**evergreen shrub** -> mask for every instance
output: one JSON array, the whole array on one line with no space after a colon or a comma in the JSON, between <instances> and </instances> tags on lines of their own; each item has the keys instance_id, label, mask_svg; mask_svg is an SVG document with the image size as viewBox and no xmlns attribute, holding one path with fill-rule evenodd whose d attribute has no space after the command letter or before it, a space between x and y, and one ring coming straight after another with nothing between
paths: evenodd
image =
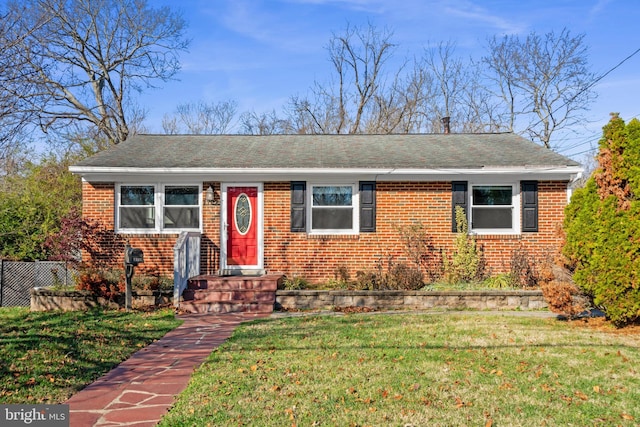
<instances>
[{"instance_id":1,"label":"evergreen shrub","mask_svg":"<svg viewBox=\"0 0 640 427\"><path fill-rule=\"evenodd\" d=\"M566 233L566 241L563 251L574 274L575 283L592 299L595 306L603 310L614 324L622 326L640 319L640 123L636 118L626 125L616 114L603 129L603 136L599 143L598 166L584 188L576 190L565 212L564 229Z\"/></svg>"}]
</instances>

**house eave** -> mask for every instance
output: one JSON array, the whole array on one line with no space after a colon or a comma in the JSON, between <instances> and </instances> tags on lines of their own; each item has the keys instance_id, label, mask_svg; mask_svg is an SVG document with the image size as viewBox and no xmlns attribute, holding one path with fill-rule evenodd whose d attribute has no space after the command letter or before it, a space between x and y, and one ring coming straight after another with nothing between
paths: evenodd
<instances>
[{"instance_id":1,"label":"house eave","mask_svg":"<svg viewBox=\"0 0 640 427\"><path fill-rule=\"evenodd\" d=\"M488 166L465 168L436 168L414 169L390 168L315 168L311 169L293 168L151 168L117 167L73 166L68 169L73 173L81 176L85 181L94 182L121 182L127 179L156 178L172 179L176 178L221 181L241 180L262 181L296 180L304 178L339 177L369 177L369 179L396 181L400 180L417 181L448 181L454 178L480 176L521 176L533 179L554 179L573 180L584 171L580 166L554 166L524 166L520 167Z\"/></svg>"}]
</instances>

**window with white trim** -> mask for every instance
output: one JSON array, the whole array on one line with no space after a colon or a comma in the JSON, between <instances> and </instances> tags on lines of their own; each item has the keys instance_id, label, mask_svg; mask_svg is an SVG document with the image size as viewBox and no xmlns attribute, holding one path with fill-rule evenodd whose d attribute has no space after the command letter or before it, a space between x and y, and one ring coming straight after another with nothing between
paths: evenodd
<instances>
[{"instance_id":1,"label":"window with white trim","mask_svg":"<svg viewBox=\"0 0 640 427\"><path fill-rule=\"evenodd\" d=\"M200 221L199 187L182 185L178 186L174 185L166 185L164 189L163 220L163 227L167 229L198 229Z\"/></svg>"},{"instance_id":2,"label":"window with white trim","mask_svg":"<svg viewBox=\"0 0 640 427\"><path fill-rule=\"evenodd\" d=\"M119 222L119 229L128 229L132 230L147 229L156 229L155 218L155 185L121 185L119 192Z\"/></svg>"},{"instance_id":3,"label":"window with white trim","mask_svg":"<svg viewBox=\"0 0 640 427\"><path fill-rule=\"evenodd\" d=\"M470 231L481 233L508 233L517 232L519 225L518 216L519 210L514 208L517 204L516 195L513 185L508 184L504 185L471 185Z\"/></svg>"},{"instance_id":4,"label":"window with white trim","mask_svg":"<svg viewBox=\"0 0 640 427\"><path fill-rule=\"evenodd\" d=\"M331 184L327 185L311 185L311 191L309 191L310 203L310 231L313 233L327 234L332 233L341 234L356 233L358 228L357 223L358 214L356 209L357 197L357 193L354 185Z\"/></svg>"},{"instance_id":5,"label":"window with white trim","mask_svg":"<svg viewBox=\"0 0 640 427\"><path fill-rule=\"evenodd\" d=\"M189 230L199 230L201 213L201 189L199 185L178 185L168 184L164 185L152 184L120 184L117 190L117 213L116 222L118 231L134 233L165 232L174 232Z\"/></svg>"}]
</instances>

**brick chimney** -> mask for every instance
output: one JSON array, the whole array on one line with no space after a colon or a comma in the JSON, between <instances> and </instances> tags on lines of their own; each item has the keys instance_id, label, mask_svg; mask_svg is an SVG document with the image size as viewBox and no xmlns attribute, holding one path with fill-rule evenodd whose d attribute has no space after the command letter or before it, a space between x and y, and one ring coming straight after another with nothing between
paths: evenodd
<instances>
[{"instance_id":1,"label":"brick chimney","mask_svg":"<svg viewBox=\"0 0 640 427\"><path fill-rule=\"evenodd\" d=\"M449 134L450 132L450 117L442 117L441 121L442 121L443 126L444 130L443 129L444 134Z\"/></svg>"}]
</instances>

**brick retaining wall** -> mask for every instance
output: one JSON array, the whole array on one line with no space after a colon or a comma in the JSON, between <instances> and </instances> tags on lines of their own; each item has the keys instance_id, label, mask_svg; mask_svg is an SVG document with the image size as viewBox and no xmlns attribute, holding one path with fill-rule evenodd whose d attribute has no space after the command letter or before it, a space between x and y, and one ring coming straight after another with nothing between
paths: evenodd
<instances>
[{"instance_id":1,"label":"brick retaining wall","mask_svg":"<svg viewBox=\"0 0 640 427\"><path fill-rule=\"evenodd\" d=\"M548 308L541 291L347 291L341 290L327 291L311 290L293 291L279 290L276 294L276 308L303 310L344 308L349 307L366 307L376 309L396 310L401 309L428 309L441 308L445 309L502 310L535 310Z\"/></svg>"}]
</instances>

